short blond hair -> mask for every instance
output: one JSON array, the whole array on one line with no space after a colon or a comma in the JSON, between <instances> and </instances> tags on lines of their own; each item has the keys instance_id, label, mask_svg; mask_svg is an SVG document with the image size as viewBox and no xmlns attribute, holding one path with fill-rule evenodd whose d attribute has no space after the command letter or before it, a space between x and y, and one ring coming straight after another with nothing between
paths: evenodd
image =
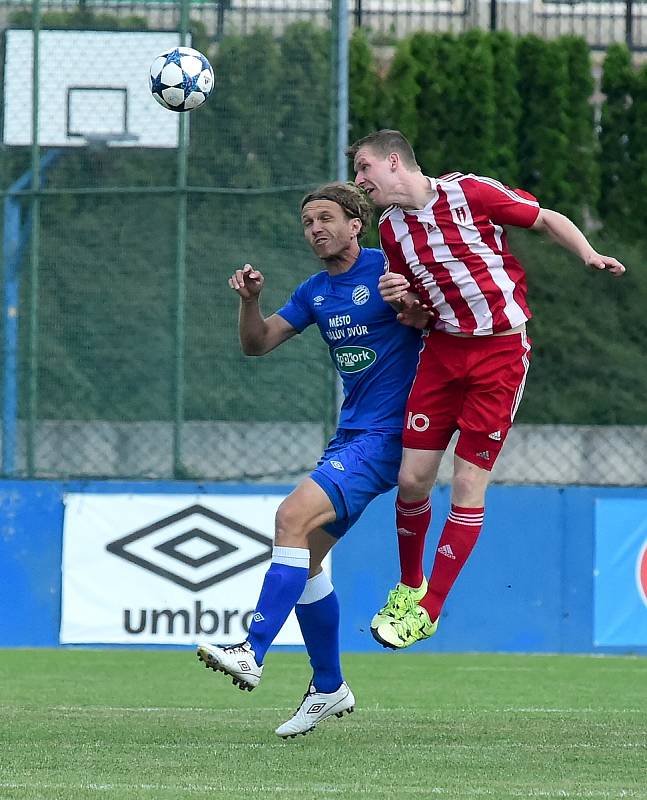
<instances>
[{"instance_id":1,"label":"short blond hair","mask_svg":"<svg viewBox=\"0 0 647 800\"><path fill-rule=\"evenodd\" d=\"M383 129L372 133L358 140L347 148L346 153L348 157L354 158L359 150L364 147L369 148L382 158L387 158L390 153L396 152L400 156L405 167L411 170L419 168L412 146L403 134L399 130Z\"/></svg>"}]
</instances>

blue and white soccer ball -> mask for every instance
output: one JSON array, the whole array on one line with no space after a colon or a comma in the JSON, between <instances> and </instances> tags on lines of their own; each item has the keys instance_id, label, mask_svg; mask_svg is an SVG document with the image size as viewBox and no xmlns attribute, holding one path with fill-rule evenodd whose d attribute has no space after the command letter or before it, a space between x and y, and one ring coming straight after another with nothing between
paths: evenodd
<instances>
[{"instance_id":1,"label":"blue and white soccer ball","mask_svg":"<svg viewBox=\"0 0 647 800\"><path fill-rule=\"evenodd\" d=\"M179 112L194 110L203 104L211 94L214 84L214 76L212 68L206 57L197 50L186 47L177 47L159 55L153 62L150 69L149 83L154 99L166 109Z\"/></svg>"}]
</instances>

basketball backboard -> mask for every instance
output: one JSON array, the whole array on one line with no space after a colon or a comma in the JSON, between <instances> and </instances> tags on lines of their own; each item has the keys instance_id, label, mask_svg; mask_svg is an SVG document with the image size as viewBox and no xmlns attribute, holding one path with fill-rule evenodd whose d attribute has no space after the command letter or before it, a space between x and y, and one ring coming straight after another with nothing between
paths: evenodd
<instances>
[{"instance_id":1,"label":"basketball backboard","mask_svg":"<svg viewBox=\"0 0 647 800\"><path fill-rule=\"evenodd\" d=\"M156 103L149 90L148 79L150 63L161 53L181 44L178 32L138 32L41 30L39 42L39 103L38 142L44 146L80 146L99 141L109 146L171 148L177 147L179 139L179 115L164 109ZM33 31L29 30L9 29L5 34L3 142L8 145L30 145L32 141L32 86Z\"/></svg>"}]
</instances>

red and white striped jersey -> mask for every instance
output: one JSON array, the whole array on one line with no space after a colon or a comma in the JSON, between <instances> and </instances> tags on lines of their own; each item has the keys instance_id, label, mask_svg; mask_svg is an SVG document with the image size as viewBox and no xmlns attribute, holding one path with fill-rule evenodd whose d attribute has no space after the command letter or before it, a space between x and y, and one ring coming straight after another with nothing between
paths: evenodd
<instances>
[{"instance_id":1,"label":"red and white striped jersey","mask_svg":"<svg viewBox=\"0 0 647 800\"><path fill-rule=\"evenodd\" d=\"M510 188L491 178L468 174L452 173L436 179L429 178L434 198L421 210L405 210L397 206L388 207L380 219L379 230L382 249L387 257L387 270L405 275L414 291L433 308L438 317L435 328L449 332L484 335L502 332L523 323L532 316L526 302L527 287L525 272L515 257L509 252L503 225L532 226L541 210L536 198L524 191Z\"/></svg>"}]
</instances>

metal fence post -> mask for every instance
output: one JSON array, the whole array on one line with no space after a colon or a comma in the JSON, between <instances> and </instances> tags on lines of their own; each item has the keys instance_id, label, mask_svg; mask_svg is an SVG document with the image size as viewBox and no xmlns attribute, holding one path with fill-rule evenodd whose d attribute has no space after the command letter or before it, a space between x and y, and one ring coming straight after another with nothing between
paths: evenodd
<instances>
[{"instance_id":1,"label":"metal fence post","mask_svg":"<svg viewBox=\"0 0 647 800\"><path fill-rule=\"evenodd\" d=\"M33 49L32 58L32 131L31 162L31 242L30 265L30 313L28 343L28 374L26 458L27 462L27 476L32 477L35 472L35 449L36 427L38 412L38 338L39 316L39 265L40 243L40 172L39 121L39 46L41 19L41 0L34 0L32 10Z\"/></svg>"},{"instance_id":2,"label":"metal fence post","mask_svg":"<svg viewBox=\"0 0 647 800\"><path fill-rule=\"evenodd\" d=\"M331 113L330 117L331 138L335 145L331 149L331 170L338 181L346 181L348 177L346 149L348 145L349 110L349 9L348 0L332 0L331 17ZM337 373L333 372L333 387L330 414L325 427L326 438L330 438L336 426L339 409L343 401L343 385ZM358 5L361 12L361 1Z\"/></svg>"},{"instance_id":3,"label":"metal fence post","mask_svg":"<svg viewBox=\"0 0 647 800\"><path fill-rule=\"evenodd\" d=\"M497 0L490 0L490 31L497 31Z\"/></svg>"},{"instance_id":4,"label":"metal fence post","mask_svg":"<svg viewBox=\"0 0 647 800\"><path fill-rule=\"evenodd\" d=\"M625 41L630 50L633 49L633 0L626 0L625 7Z\"/></svg>"},{"instance_id":5,"label":"metal fence post","mask_svg":"<svg viewBox=\"0 0 647 800\"><path fill-rule=\"evenodd\" d=\"M179 122L179 137L177 159L177 199L175 286L175 342L173 396L174 415L173 434L173 477L184 478L184 469L182 461L182 430L184 419L185 361L184 356L186 334L185 326L186 278L187 214L188 127L189 123L188 114L182 113ZM180 41L182 46L186 46L188 30L190 0L181 0Z\"/></svg>"},{"instance_id":6,"label":"metal fence post","mask_svg":"<svg viewBox=\"0 0 647 800\"><path fill-rule=\"evenodd\" d=\"M356 0L355 7L354 15L355 19L355 27L362 27L362 0Z\"/></svg>"}]
</instances>

